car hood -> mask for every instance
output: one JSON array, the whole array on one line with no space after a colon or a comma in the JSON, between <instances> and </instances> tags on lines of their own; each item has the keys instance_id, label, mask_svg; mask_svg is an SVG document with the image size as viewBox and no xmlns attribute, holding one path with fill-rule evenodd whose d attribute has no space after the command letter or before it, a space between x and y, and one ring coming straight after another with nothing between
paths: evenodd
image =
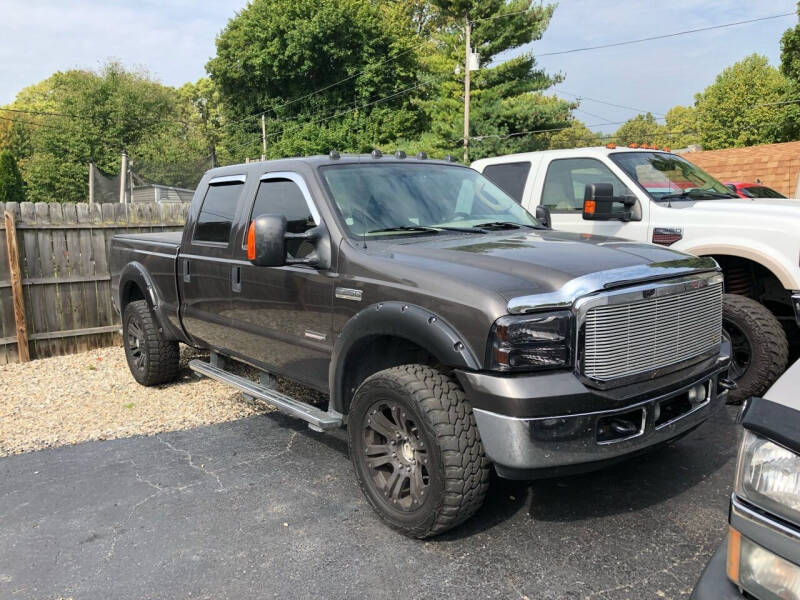
<instances>
[{"instance_id":1,"label":"car hood","mask_svg":"<svg viewBox=\"0 0 800 600\"><path fill-rule=\"evenodd\" d=\"M649 266L647 278L669 277L679 270L708 270L715 267L713 262L656 245L628 241L610 237L541 230L526 230L500 234L417 237L393 242L370 243L370 247L399 266L407 265L421 287L447 285L447 280L456 280L473 288L483 288L509 299L524 295L555 292L574 280L599 271L616 271L619 277L613 278L616 285L641 279L632 276L634 272L643 273L633 267ZM430 281L424 281L426 273Z\"/></svg>"}]
</instances>

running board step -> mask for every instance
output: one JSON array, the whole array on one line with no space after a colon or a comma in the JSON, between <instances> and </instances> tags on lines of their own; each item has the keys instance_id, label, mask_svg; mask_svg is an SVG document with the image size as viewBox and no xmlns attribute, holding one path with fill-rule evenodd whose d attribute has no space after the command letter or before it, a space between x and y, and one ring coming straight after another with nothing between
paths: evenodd
<instances>
[{"instance_id":1,"label":"running board step","mask_svg":"<svg viewBox=\"0 0 800 600\"><path fill-rule=\"evenodd\" d=\"M329 413L311 405L294 399L277 391L260 385L246 378L235 375L223 369L200 360L191 360L189 366L193 371L231 386L250 396L260 399L274 406L283 412L306 421L312 429L319 431L341 427L343 423L341 414L335 413Z\"/></svg>"}]
</instances>

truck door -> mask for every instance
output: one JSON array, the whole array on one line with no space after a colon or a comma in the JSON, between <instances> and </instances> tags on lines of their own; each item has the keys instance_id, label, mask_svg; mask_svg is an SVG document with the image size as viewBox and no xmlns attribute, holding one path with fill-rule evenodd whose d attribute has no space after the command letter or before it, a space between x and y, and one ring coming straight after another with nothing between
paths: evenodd
<instances>
[{"instance_id":1,"label":"truck door","mask_svg":"<svg viewBox=\"0 0 800 600\"><path fill-rule=\"evenodd\" d=\"M637 205L635 209L636 219L627 222L617 221L587 221L582 218L585 185L597 183L610 183L613 187L615 196L636 196L606 164L596 158L564 158L551 160L545 171L543 179L537 183L534 193L540 204L549 208L552 216L552 224L554 229L579 233L588 233L618 237L640 241L647 240L647 220L649 205L637 198Z\"/></svg>"},{"instance_id":2,"label":"truck door","mask_svg":"<svg viewBox=\"0 0 800 600\"><path fill-rule=\"evenodd\" d=\"M182 309L182 320L188 333L199 344L215 349L226 349L230 335L230 266L232 255L232 226L238 203L245 185L245 175L215 178L211 180L194 223L185 233L178 265L178 279L181 291Z\"/></svg>"},{"instance_id":3,"label":"truck door","mask_svg":"<svg viewBox=\"0 0 800 600\"><path fill-rule=\"evenodd\" d=\"M328 368L333 346L332 317L333 279L325 272L306 265L292 265L270 268L251 265L246 259L245 226L237 240L234 256L237 260L230 275L232 294L233 351L278 374L287 373L318 389L327 389ZM320 216L302 176L293 172L275 172L262 176L254 200L245 208L243 224L262 214L283 214L287 220L287 230L292 233L301 233L320 223ZM303 240L288 240L288 254L294 258L306 257L313 249L312 244Z\"/></svg>"}]
</instances>

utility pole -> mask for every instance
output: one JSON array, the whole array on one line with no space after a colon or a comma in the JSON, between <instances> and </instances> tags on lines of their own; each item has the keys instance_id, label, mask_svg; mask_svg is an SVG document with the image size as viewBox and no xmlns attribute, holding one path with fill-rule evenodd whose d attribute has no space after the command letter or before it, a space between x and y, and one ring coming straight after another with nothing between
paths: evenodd
<instances>
[{"instance_id":1,"label":"utility pole","mask_svg":"<svg viewBox=\"0 0 800 600\"><path fill-rule=\"evenodd\" d=\"M121 157L120 185L120 191L119 193L120 203L126 203L126 183L128 167L128 156L126 150L123 149Z\"/></svg>"},{"instance_id":2,"label":"utility pole","mask_svg":"<svg viewBox=\"0 0 800 600\"><path fill-rule=\"evenodd\" d=\"M262 112L261 119L262 143L262 154L261 159L263 162L266 158L266 143L265 120L265 116Z\"/></svg>"},{"instance_id":3,"label":"utility pole","mask_svg":"<svg viewBox=\"0 0 800 600\"><path fill-rule=\"evenodd\" d=\"M468 12L465 17L465 66L464 89L465 93L464 98L464 135L463 139L464 149L464 162L469 165L469 138L470 106L470 84L471 50L471 25Z\"/></svg>"}]
</instances>

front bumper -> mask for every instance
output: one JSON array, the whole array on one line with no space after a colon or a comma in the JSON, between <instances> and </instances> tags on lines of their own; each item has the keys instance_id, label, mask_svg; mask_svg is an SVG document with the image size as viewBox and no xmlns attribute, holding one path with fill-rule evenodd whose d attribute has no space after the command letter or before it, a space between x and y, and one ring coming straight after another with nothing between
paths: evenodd
<instances>
[{"instance_id":1,"label":"front bumper","mask_svg":"<svg viewBox=\"0 0 800 600\"><path fill-rule=\"evenodd\" d=\"M739 591L738 587L729 580L726 574L727 536L703 571L693 590L690 600L743 600L744 596Z\"/></svg>"},{"instance_id":2,"label":"front bumper","mask_svg":"<svg viewBox=\"0 0 800 600\"><path fill-rule=\"evenodd\" d=\"M555 469L556 473L579 467L583 469L616 460L683 435L702 423L725 403L727 391L719 389L718 380L727 370L728 356L721 356L685 371L634 386L630 396L622 398L586 388L570 373L531 376L513 379L481 374L458 373L471 402L485 451L502 477L521 479L540 477ZM664 417L669 409L700 384L705 385L706 397L671 418ZM625 434L609 440L604 434L609 423L619 420L632 426ZM589 405L595 410L584 410Z\"/></svg>"}]
</instances>

